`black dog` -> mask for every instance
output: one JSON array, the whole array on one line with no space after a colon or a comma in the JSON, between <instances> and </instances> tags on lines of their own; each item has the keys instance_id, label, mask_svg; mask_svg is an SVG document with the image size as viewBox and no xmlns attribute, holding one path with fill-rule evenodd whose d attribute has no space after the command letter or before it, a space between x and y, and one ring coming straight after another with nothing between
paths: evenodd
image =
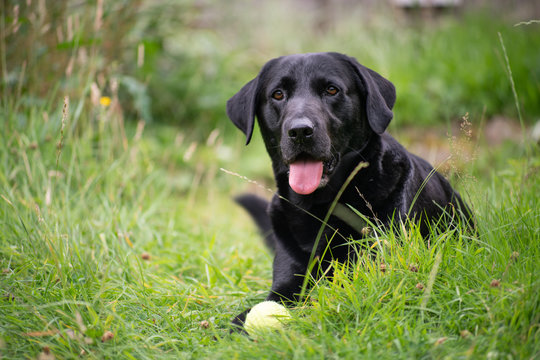
<instances>
[{"instance_id":1,"label":"black dog","mask_svg":"<svg viewBox=\"0 0 540 360\"><path fill-rule=\"evenodd\" d=\"M350 238L357 239L362 237L360 227L351 222L346 210L352 208L384 225L409 219L421 222L422 232L427 235L431 224L445 218L447 226L459 216L466 222L471 221L468 208L443 176L438 173L424 160L409 153L385 131L393 116L392 110L396 97L394 85L377 73L361 65L354 59L338 53L317 53L281 57L270 61L264 66L257 77L245 85L227 104L227 114L234 124L245 133L249 144L257 117L267 151L271 158L278 191L270 203L249 194L237 199L251 214L275 253L272 288L266 300L292 302L298 300L310 258L317 256L324 272L331 258L340 261L350 260L354 253L348 245ZM322 236L318 236L322 223L338 193L360 162L369 164L354 176L339 198L339 214L334 212L325 225ZM235 325L242 326L247 310L232 320Z\"/></svg>"}]
</instances>

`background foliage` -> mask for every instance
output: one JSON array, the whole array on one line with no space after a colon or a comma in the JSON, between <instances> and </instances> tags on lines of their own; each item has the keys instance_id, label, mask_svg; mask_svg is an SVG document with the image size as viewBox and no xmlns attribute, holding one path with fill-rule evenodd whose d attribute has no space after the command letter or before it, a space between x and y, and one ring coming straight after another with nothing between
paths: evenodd
<instances>
[{"instance_id":1,"label":"background foliage","mask_svg":"<svg viewBox=\"0 0 540 360\"><path fill-rule=\"evenodd\" d=\"M268 59L285 54L301 52L334 51L345 52L392 80L398 89L395 125L418 125L449 124L468 112L474 121L499 115L515 119L513 96L498 36L500 32L506 46L525 121L530 122L540 116L540 44L537 26L515 25L518 21L487 8L447 14L428 20L418 17L407 17L384 4L366 6L361 2L320 9L307 2L259 2L256 7L248 0L224 3L217 1L117 1L78 2L65 0L51 1L3 2L5 45L3 94L20 93L25 103L42 100L43 95L58 91L83 97L88 94L90 81L96 82L100 91L107 94L118 91L127 118L180 124L203 135L224 124L223 104L241 85L251 79Z\"/></svg>"}]
</instances>

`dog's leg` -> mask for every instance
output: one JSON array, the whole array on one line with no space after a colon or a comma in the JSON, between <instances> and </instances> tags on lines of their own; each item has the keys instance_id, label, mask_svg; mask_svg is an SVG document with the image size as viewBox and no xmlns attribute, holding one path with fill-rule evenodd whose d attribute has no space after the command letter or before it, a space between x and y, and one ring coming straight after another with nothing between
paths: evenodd
<instances>
[{"instance_id":1,"label":"dog's leg","mask_svg":"<svg viewBox=\"0 0 540 360\"><path fill-rule=\"evenodd\" d=\"M304 260L298 257L293 257L290 251L287 251L281 247L280 243L278 241L276 249L276 253L273 264L273 278L271 291L267 297L267 300L286 303L285 305L293 303L300 300L299 298L307 269L307 259L309 258L309 254L306 255Z\"/></svg>"},{"instance_id":2,"label":"dog's leg","mask_svg":"<svg viewBox=\"0 0 540 360\"><path fill-rule=\"evenodd\" d=\"M247 333L244 328L245 320L247 315L251 310L251 308L248 308L234 318L231 323L232 326L230 330L230 334L235 332L240 333L247 334Z\"/></svg>"},{"instance_id":3,"label":"dog's leg","mask_svg":"<svg viewBox=\"0 0 540 360\"><path fill-rule=\"evenodd\" d=\"M308 263L299 261L291 257L288 252L278 246L276 249L276 254L274 260L272 289L265 300L282 303L286 306L290 306L299 300L299 295L301 291ZM232 321L232 325L231 332L240 332L245 333L244 326L246 316L252 308L250 308L237 315Z\"/></svg>"}]
</instances>

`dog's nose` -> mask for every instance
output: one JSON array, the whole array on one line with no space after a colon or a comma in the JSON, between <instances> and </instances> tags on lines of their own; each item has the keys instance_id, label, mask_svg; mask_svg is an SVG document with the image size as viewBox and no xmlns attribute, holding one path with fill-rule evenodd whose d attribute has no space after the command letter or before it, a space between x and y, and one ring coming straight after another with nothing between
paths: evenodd
<instances>
[{"instance_id":1,"label":"dog's nose","mask_svg":"<svg viewBox=\"0 0 540 360\"><path fill-rule=\"evenodd\" d=\"M290 139L296 142L301 142L313 136L314 129L314 125L309 119L305 118L301 118L299 119L293 120L287 132Z\"/></svg>"}]
</instances>

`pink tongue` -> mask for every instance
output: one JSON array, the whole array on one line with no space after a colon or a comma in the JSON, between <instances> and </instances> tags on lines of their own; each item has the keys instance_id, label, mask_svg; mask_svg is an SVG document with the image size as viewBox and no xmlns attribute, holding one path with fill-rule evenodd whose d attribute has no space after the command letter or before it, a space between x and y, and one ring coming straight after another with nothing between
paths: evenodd
<instances>
[{"instance_id":1,"label":"pink tongue","mask_svg":"<svg viewBox=\"0 0 540 360\"><path fill-rule=\"evenodd\" d=\"M310 194L316 190L320 183L323 171L323 164L321 161L309 160L300 160L290 164L289 184L294 191L299 194L304 195Z\"/></svg>"}]
</instances>

